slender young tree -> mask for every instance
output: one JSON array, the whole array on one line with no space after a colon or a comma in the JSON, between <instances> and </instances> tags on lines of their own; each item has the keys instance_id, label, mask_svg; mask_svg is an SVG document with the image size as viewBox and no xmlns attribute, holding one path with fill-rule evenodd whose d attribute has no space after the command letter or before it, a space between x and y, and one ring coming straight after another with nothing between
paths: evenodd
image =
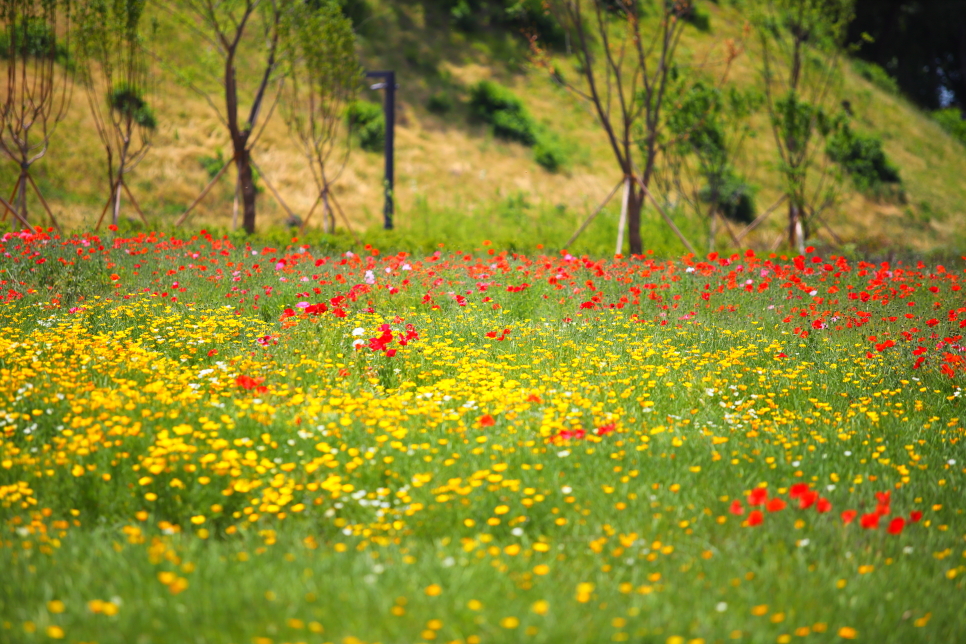
<instances>
[{"instance_id":1,"label":"slender young tree","mask_svg":"<svg viewBox=\"0 0 966 644\"><path fill-rule=\"evenodd\" d=\"M854 0L763 0L754 16L762 52L761 76L771 127L779 157L779 168L788 205L788 244L803 253L806 239L811 235L811 216L816 202L824 197L817 191L809 194L809 174L822 147L816 143L827 130L827 106L830 90L838 76L838 64L843 48L846 29L852 17Z\"/></svg>"},{"instance_id":2,"label":"slender young tree","mask_svg":"<svg viewBox=\"0 0 966 644\"><path fill-rule=\"evenodd\" d=\"M28 182L41 201L52 221L57 224L30 173L31 166L46 154L55 127L66 115L70 102L72 85L67 60L71 28L69 0L0 0L0 21L3 38L2 64L6 72L6 90L0 108L0 152L19 166L20 173L10 201L16 200L17 217L22 225L28 225L27 188Z\"/></svg>"},{"instance_id":3,"label":"slender young tree","mask_svg":"<svg viewBox=\"0 0 966 644\"><path fill-rule=\"evenodd\" d=\"M283 103L284 114L291 133L308 161L318 190L318 196L304 222L303 227L321 201L323 208L323 230L334 232L335 219L330 200L330 188L344 170L350 150L346 109L354 99L364 74L355 51L355 41L351 21L343 15L339 4L334 0L323 1L298 3L287 12L283 21L283 39L288 71L287 87Z\"/></svg>"},{"instance_id":4,"label":"slender young tree","mask_svg":"<svg viewBox=\"0 0 966 644\"><path fill-rule=\"evenodd\" d=\"M607 138L616 161L625 179L625 201L631 255L643 252L641 233L641 212L658 156L664 101L685 17L693 11L692 0L548 0L547 6L563 30L569 34L572 50L578 62L579 82L571 82L567 76L558 75L549 57L535 37L531 39L533 58L571 91L589 102ZM658 18L645 18L645 4L649 14Z\"/></svg>"},{"instance_id":5,"label":"slender young tree","mask_svg":"<svg viewBox=\"0 0 966 644\"><path fill-rule=\"evenodd\" d=\"M146 0L85 0L78 7L77 21L81 76L98 134L105 148L110 195L105 209L112 207L112 223L117 225L121 206L121 189L125 190L136 207L125 178L145 156L151 144L150 137L156 126L155 118L145 99L149 86L149 77L140 27Z\"/></svg>"},{"instance_id":6,"label":"slender young tree","mask_svg":"<svg viewBox=\"0 0 966 644\"><path fill-rule=\"evenodd\" d=\"M233 158L243 210L243 227L248 234L254 233L256 220L256 189L253 178L251 151L271 114L262 120L262 110L280 62L279 52L282 15L286 7L296 0L155 0L157 5L168 12L205 45L211 48L218 60L217 81L196 82L187 75L182 75L181 80L206 99L213 108L227 131L233 148ZM224 108L218 108L210 88L214 84L224 101ZM243 105L244 96L251 96L246 116ZM251 62L258 58L252 69ZM244 64L241 74L238 68ZM261 129L255 130L261 121Z\"/></svg>"},{"instance_id":7,"label":"slender young tree","mask_svg":"<svg viewBox=\"0 0 966 644\"><path fill-rule=\"evenodd\" d=\"M665 195L673 194L680 199L700 218L706 218L708 225L708 249L713 251L720 223L729 233L733 242L737 242L728 220L748 219L752 205L750 189L740 177L735 165L751 129L747 119L760 103L754 92L744 92L733 87L725 88L704 78L689 83L678 82L674 88L667 113L666 135L661 145L663 161L655 177L658 186Z\"/></svg>"}]
</instances>

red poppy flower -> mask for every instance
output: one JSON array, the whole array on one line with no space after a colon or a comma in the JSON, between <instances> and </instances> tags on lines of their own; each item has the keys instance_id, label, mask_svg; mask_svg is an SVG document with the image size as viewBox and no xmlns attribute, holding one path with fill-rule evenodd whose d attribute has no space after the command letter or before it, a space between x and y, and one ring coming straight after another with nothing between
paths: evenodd
<instances>
[{"instance_id":1,"label":"red poppy flower","mask_svg":"<svg viewBox=\"0 0 966 644\"><path fill-rule=\"evenodd\" d=\"M799 509L807 509L817 502L818 498L818 493L813 490L809 490L799 496Z\"/></svg>"},{"instance_id":2,"label":"red poppy flower","mask_svg":"<svg viewBox=\"0 0 966 644\"><path fill-rule=\"evenodd\" d=\"M804 483L798 483L791 486L789 494L790 498L794 499L800 497L808 492L809 488L808 484Z\"/></svg>"},{"instance_id":3,"label":"red poppy flower","mask_svg":"<svg viewBox=\"0 0 966 644\"><path fill-rule=\"evenodd\" d=\"M581 439L585 438L586 434L584 429L579 428L574 430L563 430L557 435L559 439L564 440L577 439Z\"/></svg>"},{"instance_id":4,"label":"red poppy flower","mask_svg":"<svg viewBox=\"0 0 966 644\"><path fill-rule=\"evenodd\" d=\"M604 436L615 431L615 424L608 424L597 429L595 433L599 436Z\"/></svg>"},{"instance_id":5,"label":"red poppy flower","mask_svg":"<svg viewBox=\"0 0 966 644\"><path fill-rule=\"evenodd\" d=\"M386 358L387 357L391 358L396 355L397 351L396 349L389 349L385 351Z\"/></svg>"},{"instance_id":6,"label":"red poppy flower","mask_svg":"<svg viewBox=\"0 0 966 644\"><path fill-rule=\"evenodd\" d=\"M832 503L823 497L820 497L817 502L816 508L819 513L826 513L830 511L832 507Z\"/></svg>"},{"instance_id":7,"label":"red poppy flower","mask_svg":"<svg viewBox=\"0 0 966 644\"><path fill-rule=\"evenodd\" d=\"M748 502L751 505L762 505L766 503L768 499L768 494L766 488L755 488L749 493Z\"/></svg>"},{"instance_id":8,"label":"red poppy flower","mask_svg":"<svg viewBox=\"0 0 966 644\"><path fill-rule=\"evenodd\" d=\"M495 420L490 414L486 414L479 419L480 427L490 427L495 425Z\"/></svg>"},{"instance_id":9,"label":"red poppy flower","mask_svg":"<svg viewBox=\"0 0 966 644\"><path fill-rule=\"evenodd\" d=\"M890 492L876 492L877 504L875 514L882 516L890 515L890 501L891 503Z\"/></svg>"},{"instance_id":10,"label":"red poppy flower","mask_svg":"<svg viewBox=\"0 0 966 644\"><path fill-rule=\"evenodd\" d=\"M767 512L775 512L780 511L786 508L787 506L786 502L780 498L773 498L768 501L766 505Z\"/></svg>"},{"instance_id":11,"label":"red poppy flower","mask_svg":"<svg viewBox=\"0 0 966 644\"><path fill-rule=\"evenodd\" d=\"M744 508L739 500L735 499L732 502L729 508L729 511L731 514L739 516L744 514Z\"/></svg>"},{"instance_id":12,"label":"red poppy flower","mask_svg":"<svg viewBox=\"0 0 966 644\"><path fill-rule=\"evenodd\" d=\"M534 394L530 394L527 398L527 402L540 403L543 401L541 399L538 395Z\"/></svg>"},{"instance_id":13,"label":"red poppy flower","mask_svg":"<svg viewBox=\"0 0 966 644\"><path fill-rule=\"evenodd\" d=\"M897 517L892 520L889 524L887 529L888 533L896 535L901 533L905 525L905 521L902 517Z\"/></svg>"},{"instance_id":14,"label":"red poppy flower","mask_svg":"<svg viewBox=\"0 0 966 644\"><path fill-rule=\"evenodd\" d=\"M848 524L853 521L857 514L856 510L847 510L841 513L841 518L843 523Z\"/></svg>"},{"instance_id":15,"label":"red poppy flower","mask_svg":"<svg viewBox=\"0 0 966 644\"><path fill-rule=\"evenodd\" d=\"M759 510L754 510L750 512L748 517L747 522L749 526L755 526L760 525L763 521L763 513Z\"/></svg>"},{"instance_id":16,"label":"red poppy flower","mask_svg":"<svg viewBox=\"0 0 966 644\"><path fill-rule=\"evenodd\" d=\"M860 524L862 528L867 529L875 529L878 527L880 515L876 513L868 513L862 515L860 519Z\"/></svg>"},{"instance_id":17,"label":"red poppy flower","mask_svg":"<svg viewBox=\"0 0 966 644\"><path fill-rule=\"evenodd\" d=\"M910 514L910 520L911 522L916 523L920 521L922 517L923 513L920 511L912 511Z\"/></svg>"}]
</instances>

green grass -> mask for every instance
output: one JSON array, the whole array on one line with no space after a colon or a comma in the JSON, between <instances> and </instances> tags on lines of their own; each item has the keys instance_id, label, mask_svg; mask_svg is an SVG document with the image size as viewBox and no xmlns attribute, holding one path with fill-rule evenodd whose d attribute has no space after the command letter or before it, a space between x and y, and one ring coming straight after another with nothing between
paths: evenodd
<instances>
[{"instance_id":1,"label":"green grass","mask_svg":"<svg viewBox=\"0 0 966 644\"><path fill-rule=\"evenodd\" d=\"M879 265L836 256L602 260L553 252L513 254L494 241L472 247L346 251L344 237L319 238L319 244L146 233L104 238L5 240L5 302L0 305L0 397L0 640L7 642L351 642L688 642L963 641L964 519L961 263ZM803 483L832 504L829 513L799 508L790 486ZM788 507L761 507L763 522L754 526L750 493L761 488ZM377 348L384 323L391 328L393 356ZM325 314L299 314L298 302L328 304ZM879 507L882 515L876 529L859 527ZM906 522L900 535L885 529L900 517Z\"/></svg>"}]
</instances>

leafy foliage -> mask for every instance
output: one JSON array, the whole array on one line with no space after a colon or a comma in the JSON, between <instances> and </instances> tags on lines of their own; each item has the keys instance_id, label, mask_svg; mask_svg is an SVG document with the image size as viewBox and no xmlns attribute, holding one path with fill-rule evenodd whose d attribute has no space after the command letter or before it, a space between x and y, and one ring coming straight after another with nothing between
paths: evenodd
<instances>
[{"instance_id":1,"label":"leafy foliage","mask_svg":"<svg viewBox=\"0 0 966 644\"><path fill-rule=\"evenodd\" d=\"M933 118L948 132L966 146L966 118L965 120L961 111L955 108L948 108L933 112Z\"/></svg>"},{"instance_id":2,"label":"leafy foliage","mask_svg":"<svg viewBox=\"0 0 966 644\"><path fill-rule=\"evenodd\" d=\"M427 101L427 109L433 113L442 115L450 112L454 106L453 98L447 92L439 91L431 95Z\"/></svg>"},{"instance_id":3,"label":"leafy foliage","mask_svg":"<svg viewBox=\"0 0 966 644\"><path fill-rule=\"evenodd\" d=\"M143 97L141 90L135 87L126 84L122 84L111 91L108 100L113 110L126 117L131 117L132 121L141 127L150 130L155 130L157 123L153 112Z\"/></svg>"},{"instance_id":4,"label":"leafy foliage","mask_svg":"<svg viewBox=\"0 0 966 644\"><path fill-rule=\"evenodd\" d=\"M494 82L486 80L475 84L470 91L470 109L475 117L491 126L494 136L507 140L518 142L529 147L534 147L534 157L536 162L549 171L554 172L560 169L566 162L567 156L559 142L535 122L519 98L508 89Z\"/></svg>"},{"instance_id":5,"label":"leafy foliage","mask_svg":"<svg viewBox=\"0 0 966 644\"><path fill-rule=\"evenodd\" d=\"M382 151L385 140L385 120L382 106L371 101L357 100L349 104L347 111L347 118L350 129L356 136L360 146L364 150L372 152Z\"/></svg>"},{"instance_id":6,"label":"leafy foliage","mask_svg":"<svg viewBox=\"0 0 966 644\"><path fill-rule=\"evenodd\" d=\"M760 106L760 97L752 92L742 92L732 87L726 91L700 80L687 87L676 86L677 95L667 117L667 128L671 140L666 147L669 166L678 176L683 170L681 163L684 158L693 159L696 164L698 179L702 184L697 195L701 203L714 204L717 212L734 221L750 222L753 218L755 206L752 188L740 176L734 166L734 159L750 130L746 118ZM674 181L679 191L683 189L681 177L675 176Z\"/></svg>"},{"instance_id":7,"label":"leafy foliage","mask_svg":"<svg viewBox=\"0 0 966 644\"><path fill-rule=\"evenodd\" d=\"M862 60L863 59L854 59L852 63L855 72L881 89L889 94L898 95L900 91L898 81L884 69L875 63Z\"/></svg>"},{"instance_id":8,"label":"leafy foliage","mask_svg":"<svg viewBox=\"0 0 966 644\"><path fill-rule=\"evenodd\" d=\"M873 135L865 135L854 132L848 124L845 124L827 139L826 152L831 159L842 166L850 176L858 189L866 192L878 190L886 184L897 184L901 183L898 169L888 160L882 147L882 139Z\"/></svg>"},{"instance_id":9,"label":"leafy foliage","mask_svg":"<svg viewBox=\"0 0 966 644\"><path fill-rule=\"evenodd\" d=\"M475 117L491 125L495 136L529 146L535 145L537 141L536 125L518 97L508 89L492 81L484 80L473 86L470 91L470 108Z\"/></svg>"},{"instance_id":10,"label":"leafy foliage","mask_svg":"<svg viewBox=\"0 0 966 644\"><path fill-rule=\"evenodd\" d=\"M52 30L45 20L38 18L24 20L15 20L8 23L0 33L0 59L7 60L11 59L16 51L23 58L53 58L59 62L66 62L68 58L68 51L62 42L58 42Z\"/></svg>"},{"instance_id":11,"label":"leafy foliage","mask_svg":"<svg viewBox=\"0 0 966 644\"><path fill-rule=\"evenodd\" d=\"M491 27L499 27L515 32L533 33L545 44L556 47L562 46L567 38L562 28L550 15L543 0L437 0L444 10L449 13L454 26L462 31L471 32Z\"/></svg>"}]
</instances>

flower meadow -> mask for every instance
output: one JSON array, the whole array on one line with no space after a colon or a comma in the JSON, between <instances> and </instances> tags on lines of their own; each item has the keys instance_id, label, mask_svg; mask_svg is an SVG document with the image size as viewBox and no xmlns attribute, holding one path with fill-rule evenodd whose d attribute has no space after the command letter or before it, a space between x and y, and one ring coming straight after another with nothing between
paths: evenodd
<instances>
[{"instance_id":1,"label":"flower meadow","mask_svg":"<svg viewBox=\"0 0 966 644\"><path fill-rule=\"evenodd\" d=\"M2 642L428 643L547 642L966 642L966 464L961 390L966 380L966 272L959 266L865 262L832 254L653 257L576 258L565 251L522 256L489 246L415 256L367 247L335 254L293 240L284 248L199 234L73 235L40 230L4 235L0 244L0 636Z\"/></svg>"}]
</instances>

